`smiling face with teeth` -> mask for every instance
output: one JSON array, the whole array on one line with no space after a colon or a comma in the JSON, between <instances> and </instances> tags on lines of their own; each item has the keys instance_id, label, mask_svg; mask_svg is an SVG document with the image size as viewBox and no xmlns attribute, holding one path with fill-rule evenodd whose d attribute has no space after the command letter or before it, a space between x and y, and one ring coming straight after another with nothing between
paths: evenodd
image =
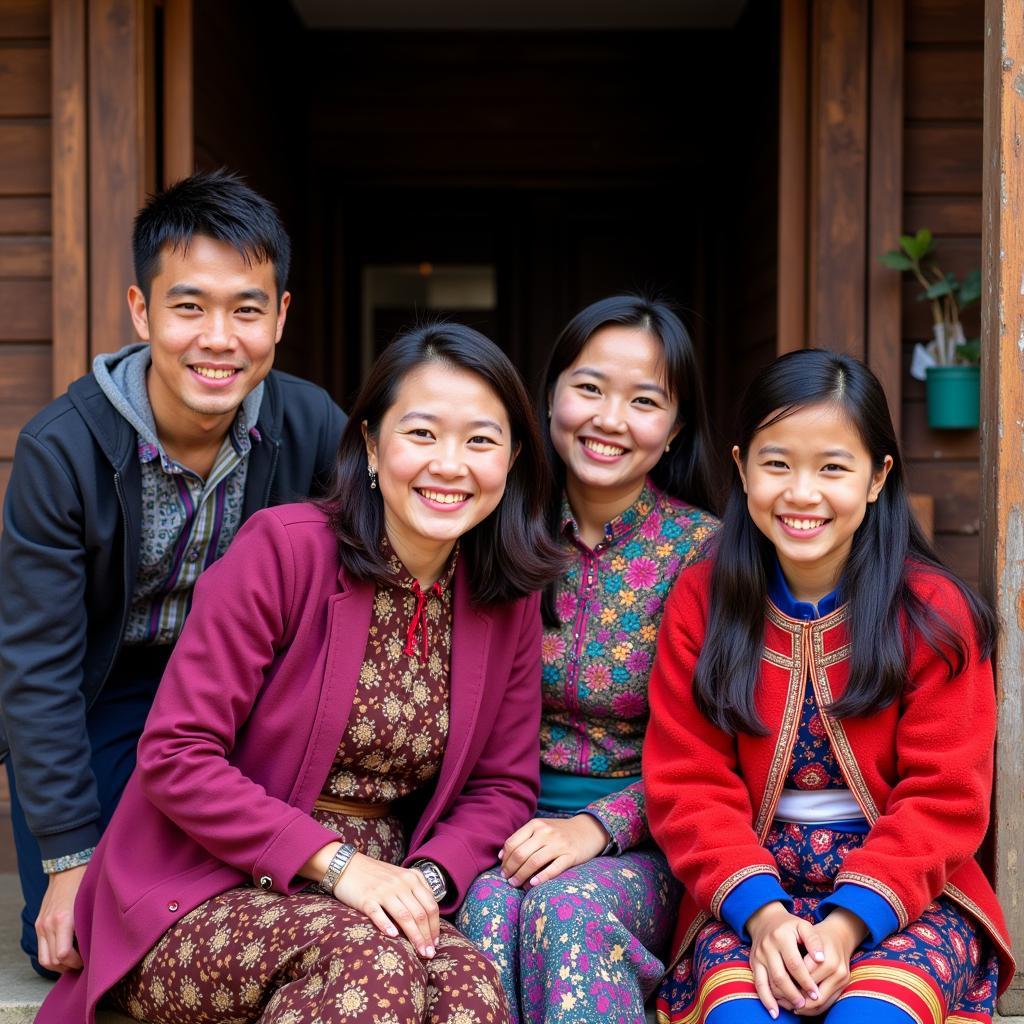
<instances>
[{"instance_id":1,"label":"smiling face with teeth","mask_svg":"<svg viewBox=\"0 0 1024 1024\"><path fill-rule=\"evenodd\" d=\"M146 382L160 439L190 434L223 436L244 398L269 372L284 325L290 298L287 292L277 301L274 264L246 259L229 244L197 234L185 250L164 246L147 298L136 284L128 292L129 307L138 336L150 343L152 362Z\"/></svg>"},{"instance_id":2,"label":"smiling face with teeth","mask_svg":"<svg viewBox=\"0 0 1024 1024\"><path fill-rule=\"evenodd\" d=\"M501 500L515 452L507 411L495 391L477 374L437 361L429 361L409 372L397 388L395 401L382 418L377 436L368 436L364 423L368 465L375 470L384 506L385 528L391 545L408 570L425 585L438 577L457 539L488 517Z\"/></svg>"},{"instance_id":3,"label":"smiling face with teeth","mask_svg":"<svg viewBox=\"0 0 1024 1024\"><path fill-rule=\"evenodd\" d=\"M664 354L660 341L642 328L609 324L595 331L574 361L558 377L550 397L550 433L553 446L566 467L566 490L576 516L586 520L588 507L594 509L602 523L626 510L639 496L645 480L679 430L676 401L668 392L664 371Z\"/></svg>"},{"instance_id":4,"label":"smiling face with teeth","mask_svg":"<svg viewBox=\"0 0 1024 1024\"><path fill-rule=\"evenodd\" d=\"M732 451L747 497L747 509L756 526L773 544L786 579L796 599L815 602L836 588L852 546L853 538L870 505L877 500L893 462L889 455L877 469L860 435L846 414L834 403L803 406L772 423L775 413L768 418L769 425L755 432L744 460L737 446Z\"/></svg>"}]
</instances>

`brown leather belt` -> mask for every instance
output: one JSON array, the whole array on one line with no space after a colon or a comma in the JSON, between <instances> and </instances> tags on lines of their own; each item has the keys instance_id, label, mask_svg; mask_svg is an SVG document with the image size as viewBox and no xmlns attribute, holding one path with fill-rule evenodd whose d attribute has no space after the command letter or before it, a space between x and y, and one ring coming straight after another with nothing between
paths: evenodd
<instances>
[{"instance_id":1,"label":"brown leather belt","mask_svg":"<svg viewBox=\"0 0 1024 1024\"><path fill-rule=\"evenodd\" d=\"M393 812L392 803L386 802L372 803L346 800L328 796L322 794L315 802L314 809L353 817L372 819L390 816Z\"/></svg>"}]
</instances>

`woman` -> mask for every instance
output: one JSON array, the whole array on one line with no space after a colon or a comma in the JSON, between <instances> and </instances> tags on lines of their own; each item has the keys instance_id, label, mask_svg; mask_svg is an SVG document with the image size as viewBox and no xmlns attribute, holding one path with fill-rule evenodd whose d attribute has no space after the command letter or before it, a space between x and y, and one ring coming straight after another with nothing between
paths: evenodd
<instances>
[{"instance_id":1,"label":"woman","mask_svg":"<svg viewBox=\"0 0 1024 1024\"><path fill-rule=\"evenodd\" d=\"M648 717L647 683L663 601L680 569L696 559L715 526L707 424L696 361L685 327L665 304L627 295L595 302L572 319L557 340L548 366L542 398L550 463L563 494L549 508L549 528L570 559L567 570L545 598L540 815L506 838L499 867L474 882L457 922L498 963L516 1020L553 1023L603 1019L630 1024L644 1019L643 1002L663 972L661 953L671 930L678 891L661 853L649 843L639 759Z\"/></svg>"},{"instance_id":2,"label":"woman","mask_svg":"<svg viewBox=\"0 0 1024 1024\"><path fill-rule=\"evenodd\" d=\"M499 843L533 814L537 783L539 595L559 557L545 536L540 440L522 384L508 359L477 331L449 324L419 328L395 341L380 358L355 404L339 450L337 484L324 506L286 505L254 516L225 555L199 582L191 615L165 675L139 748L138 768L86 874L76 908L76 929L85 969L62 977L40 1011L39 1022L91 1021L102 996L139 1020L300 1024L317 1020L501 1022L507 1018L502 990L479 952L438 915L455 911L473 877L494 859Z\"/></svg>"}]
</instances>

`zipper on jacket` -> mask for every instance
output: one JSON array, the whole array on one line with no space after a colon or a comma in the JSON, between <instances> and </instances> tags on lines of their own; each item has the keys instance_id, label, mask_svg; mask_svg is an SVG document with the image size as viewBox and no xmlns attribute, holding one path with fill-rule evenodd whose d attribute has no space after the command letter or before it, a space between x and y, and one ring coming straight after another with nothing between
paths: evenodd
<instances>
[{"instance_id":1,"label":"zipper on jacket","mask_svg":"<svg viewBox=\"0 0 1024 1024\"><path fill-rule=\"evenodd\" d=\"M131 604L131 587L127 575L129 560L129 544L130 540L127 502L124 495L121 474L115 470L114 475L114 487L121 511L124 537L123 563L124 567L122 616L117 638L111 657L94 693L87 706L87 710L92 707L109 678L123 645Z\"/></svg>"}]
</instances>

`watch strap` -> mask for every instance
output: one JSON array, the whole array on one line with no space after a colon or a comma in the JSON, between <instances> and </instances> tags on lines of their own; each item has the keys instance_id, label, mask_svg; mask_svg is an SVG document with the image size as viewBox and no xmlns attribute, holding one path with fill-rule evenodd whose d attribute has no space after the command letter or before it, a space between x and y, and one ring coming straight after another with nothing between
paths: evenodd
<instances>
[{"instance_id":1,"label":"watch strap","mask_svg":"<svg viewBox=\"0 0 1024 1024\"><path fill-rule=\"evenodd\" d=\"M357 851L353 845L343 843L332 857L326 872L320 882L319 887L328 895L334 895L334 889L341 876L348 866L352 858Z\"/></svg>"}]
</instances>

